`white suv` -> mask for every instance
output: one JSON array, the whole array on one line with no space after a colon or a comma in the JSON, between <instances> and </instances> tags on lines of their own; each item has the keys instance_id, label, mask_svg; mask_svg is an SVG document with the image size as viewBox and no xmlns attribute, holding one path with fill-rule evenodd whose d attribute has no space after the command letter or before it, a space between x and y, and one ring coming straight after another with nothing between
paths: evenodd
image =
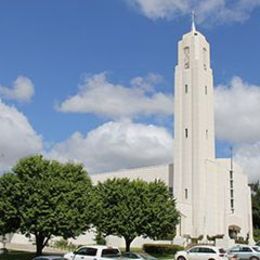
<instances>
[{"instance_id":1,"label":"white suv","mask_svg":"<svg viewBox=\"0 0 260 260\"><path fill-rule=\"evenodd\" d=\"M103 260L111 258L119 258L121 254L118 248L109 247L105 246L98 245L94 246L83 246L79 248L75 251L74 252L70 252L64 255L64 259L67 260Z\"/></svg>"},{"instance_id":2,"label":"white suv","mask_svg":"<svg viewBox=\"0 0 260 260\"><path fill-rule=\"evenodd\" d=\"M237 245L228 250L228 256L232 259L255 260L259 260L260 258L260 247L256 246L242 245Z\"/></svg>"},{"instance_id":3,"label":"white suv","mask_svg":"<svg viewBox=\"0 0 260 260\"><path fill-rule=\"evenodd\" d=\"M206 246L200 245L189 248L188 250L182 251L177 252L175 256L175 260L228 260L226 253L222 248L220 248L212 246Z\"/></svg>"}]
</instances>

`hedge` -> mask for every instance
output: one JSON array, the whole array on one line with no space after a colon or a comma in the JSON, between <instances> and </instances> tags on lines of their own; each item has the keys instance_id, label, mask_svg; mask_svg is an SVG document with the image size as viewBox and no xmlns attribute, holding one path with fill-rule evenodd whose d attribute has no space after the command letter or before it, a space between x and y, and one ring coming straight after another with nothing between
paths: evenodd
<instances>
[{"instance_id":1,"label":"hedge","mask_svg":"<svg viewBox=\"0 0 260 260\"><path fill-rule=\"evenodd\" d=\"M147 253L153 255L175 255L177 251L179 251L184 249L182 246L170 244L144 244L143 246L143 250Z\"/></svg>"}]
</instances>

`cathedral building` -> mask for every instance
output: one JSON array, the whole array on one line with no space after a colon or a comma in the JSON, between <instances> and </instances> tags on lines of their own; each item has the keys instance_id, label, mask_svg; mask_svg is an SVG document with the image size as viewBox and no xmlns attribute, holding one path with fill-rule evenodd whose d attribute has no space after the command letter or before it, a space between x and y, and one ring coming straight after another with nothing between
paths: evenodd
<instances>
[{"instance_id":1,"label":"cathedral building","mask_svg":"<svg viewBox=\"0 0 260 260\"><path fill-rule=\"evenodd\" d=\"M218 245L227 247L234 243L234 239L239 238L253 243L253 235L251 194L247 176L241 168L230 159L215 158L214 102L213 74L210 62L210 46L204 35L197 31L193 22L191 31L184 35L178 44L178 60L175 70L174 134L174 164L154 166L149 167L96 174L91 175L94 184L100 181L104 181L109 178L117 178L142 179L146 181L162 180L168 186L169 190L176 199L178 209L181 217L176 236L173 242L178 244L185 245L195 239L201 242L206 242L215 237ZM73 243L78 244L84 244L93 243L94 234L86 234L77 238ZM124 246L124 240L113 236L107 238L107 244L118 246ZM137 238L132 243L133 247L141 246L145 241L141 238ZM21 237L14 235L12 242L19 243Z\"/></svg>"},{"instance_id":2,"label":"cathedral building","mask_svg":"<svg viewBox=\"0 0 260 260\"><path fill-rule=\"evenodd\" d=\"M165 182L176 199L181 216L181 221L177 228L176 243L185 244L194 239L206 242L211 238L216 237L219 244L223 243L226 245L238 238L253 242L251 194L247 176L239 166L230 159L216 158L215 149L214 104L213 74L210 63L210 46L204 35L197 31L193 22L191 31L184 35L178 44L178 62L175 69L175 91L174 117L174 164L119 171L92 175L94 182L101 181L115 177L119 178L126 177L132 179L138 178L148 181L159 179Z\"/></svg>"}]
</instances>

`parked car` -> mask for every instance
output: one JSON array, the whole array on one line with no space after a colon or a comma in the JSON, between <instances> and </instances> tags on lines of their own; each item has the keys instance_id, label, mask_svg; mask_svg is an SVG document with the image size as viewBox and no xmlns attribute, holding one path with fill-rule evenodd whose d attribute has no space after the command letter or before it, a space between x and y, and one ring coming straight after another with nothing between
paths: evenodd
<instances>
[{"instance_id":1,"label":"parked car","mask_svg":"<svg viewBox=\"0 0 260 260\"><path fill-rule=\"evenodd\" d=\"M227 256L228 254L229 259L250 260L260 260L260 247L256 246L242 245L236 245L227 251Z\"/></svg>"},{"instance_id":2,"label":"parked car","mask_svg":"<svg viewBox=\"0 0 260 260\"><path fill-rule=\"evenodd\" d=\"M198 246L194 246L187 250L177 252L175 256L175 259L178 260L228 260L226 253L224 249L212 246L205 246L202 245Z\"/></svg>"},{"instance_id":3,"label":"parked car","mask_svg":"<svg viewBox=\"0 0 260 260\"><path fill-rule=\"evenodd\" d=\"M122 256L123 258L134 259L152 260L154 260L158 259L146 253L138 253L130 252L126 252L122 254Z\"/></svg>"},{"instance_id":4,"label":"parked car","mask_svg":"<svg viewBox=\"0 0 260 260\"><path fill-rule=\"evenodd\" d=\"M64 260L64 258L60 256L38 256L36 257L35 257L31 260Z\"/></svg>"},{"instance_id":5,"label":"parked car","mask_svg":"<svg viewBox=\"0 0 260 260\"><path fill-rule=\"evenodd\" d=\"M103 246L85 246L81 247L74 252L70 252L64 255L64 259L67 260L100 260L110 258L119 258L121 254L119 249L118 248Z\"/></svg>"}]
</instances>

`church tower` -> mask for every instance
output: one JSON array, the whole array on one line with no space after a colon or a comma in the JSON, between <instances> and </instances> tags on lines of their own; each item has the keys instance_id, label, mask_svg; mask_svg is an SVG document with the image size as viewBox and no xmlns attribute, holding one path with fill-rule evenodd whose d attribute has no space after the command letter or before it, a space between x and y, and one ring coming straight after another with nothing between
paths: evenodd
<instances>
[{"instance_id":1,"label":"church tower","mask_svg":"<svg viewBox=\"0 0 260 260\"><path fill-rule=\"evenodd\" d=\"M175 71L175 79L174 130L175 135L174 152L174 195L177 200L182 217L180 235L190 234L193 237L198 237L204 235L205 229L204 199L206 195L207 170L206 165L207 161L215 161L214 105L213 98L213 81L212 70L210 66L210 48L209 44L204 36L196 30L193 18L191 31L183 36L182 40L178 44L178 62Z\"/></svg>"}]
</instances>

